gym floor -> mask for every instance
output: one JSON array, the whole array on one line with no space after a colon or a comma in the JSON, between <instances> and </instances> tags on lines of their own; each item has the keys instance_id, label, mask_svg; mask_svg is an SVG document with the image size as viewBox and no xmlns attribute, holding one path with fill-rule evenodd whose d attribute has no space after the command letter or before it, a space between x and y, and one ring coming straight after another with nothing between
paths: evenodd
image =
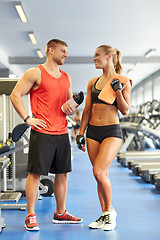
<instances>
[{"instance_id":1,"label":"gym floor","mask_svg":"<svg viewBox=\"0 0 160 240\"><path fill-rule=\"evenodd\" d=\"M71 214L82 217L84 220L82 224L53 224L52 221L53 213L55 209L55 197L47 197L37 201L36 206L36 213L38 222L41 230L38 232L30 232L25 230L24 225L24 220L26 216L26 211L14 210L2 210L2 216L5 220L6 226L0 234L0 240L42 240L46 239L63 240L85 240L103 239L112 240L127 240L131 239L138 240L160 240L160 193L156 190L154 185L148 183L144 183L139 177L133 175L131 171L127 168L122 167L115 159L110 168L110 178L112 183L113 199L113 206L117 212L117 226L114 231L92 230L88 228L88 224L98 218L101 214L100 206L98 200L96 189L96 184L92 172L92 168L87 153L80 152L73 143L72 148L73 160L72 158L73 172L69 174L67 204L67 209ZM25 202L25 200L20 200L19 202Z\"/></svg>"}]
</instances>

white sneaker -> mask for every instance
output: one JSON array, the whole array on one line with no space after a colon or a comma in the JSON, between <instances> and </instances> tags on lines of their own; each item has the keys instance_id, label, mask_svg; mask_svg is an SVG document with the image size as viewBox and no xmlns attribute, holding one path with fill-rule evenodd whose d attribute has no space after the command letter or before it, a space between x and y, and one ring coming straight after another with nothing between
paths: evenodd
<instances>
[{"instance_id":1,"label":"white sneaker","mask_svg":"<svg viewBox=\"0 0 160 240\"><path fill-rule=\"evenodd\" d=\"M111 213L110 211L104 213L105 215L103 217L103 230L107 231L114 230L114 229L116 226L116 219L117 215L116 211L112 208L112 209Z\"/></svg>"},{"instance_id":2,"label":"white sneaker","mask_svg":"<svg viewBox=\"0 0 160 240\"><path fill-rule=\"evenodd\" d=\"M102 214L97 220L93 222L88 225L90 227L88 228L95 229L99 229L103 228L104 224L103 220L104 216Z\"/></svg>"}]
</instances>

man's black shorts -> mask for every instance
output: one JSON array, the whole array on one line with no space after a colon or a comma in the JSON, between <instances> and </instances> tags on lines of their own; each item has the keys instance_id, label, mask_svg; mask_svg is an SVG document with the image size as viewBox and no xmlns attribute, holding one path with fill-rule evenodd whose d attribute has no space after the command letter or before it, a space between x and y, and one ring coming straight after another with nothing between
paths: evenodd
<instances>
[{"instance_id":1,"label":"man's black shorts","mask_svg":"<svg viewBox=\"0 0 160 240\"><path fill-rule=\"evenodd\" d=\"M29 147L28 164L28 169L27 167L28 172L43 175L48 175L48 172L56 174L71 172L71 148L69 140L68 134L57 135L53 135L41 133L33 130L31 130Z\"/></svg>"}]
</instances>

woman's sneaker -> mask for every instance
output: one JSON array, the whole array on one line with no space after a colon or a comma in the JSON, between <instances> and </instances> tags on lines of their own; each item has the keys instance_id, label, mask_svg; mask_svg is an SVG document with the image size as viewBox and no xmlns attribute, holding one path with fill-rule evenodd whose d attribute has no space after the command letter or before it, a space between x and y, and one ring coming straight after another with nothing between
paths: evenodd
<instances>
[{"instance_id":1,"label":"woman's sneaker","mask_svg":"<svg viewBox=\"0 0 160 240\"><path fill-rule=\"evenodd\" d=\"M59 215L55 212L54 211L53 223L64 224L71 223L75 223L75 224L83 222L83 219L78 217L73 216L65 210L65 211L66 212L61 215Z\"/></svg>"},{"instance_id":2,"label":"woman's sneaker","mask_svg":"<svg viewBox=\"0 0 160 240\"><path fill-rule=\"evenodd\" d=\"M39 231L40 229L37 222L36 217L36 215L34 214L30 214L32 215L28 215L25 220L25 226L26 230L31 231Z\"/></svg>"},{"instance_id":3,"label":"woman's sneaker","mask_svg":"<svg viewBox=\"0 0 160 240\"><path fill-rule=\"evenodd\" d=\"M93 222L88 225L90 227L88 228L95 229L100 229L104 227L104 222L103 221L104 217L102 214L97 220Z\"/></svg>"},{"instance_id":4,"label":"woman's sneaker","mask_svg":"<svg viewBox=\"0 0 160 240\"><path fill-rule=\"evenodd\" d=\"M107 211L104 213L103 220L104 223L103 230L110 231L110 230L114 230L114 229L116 226L116 219L117 215L116 211L112 208L112 209L111 213L109 210L107 213Z\"/></svg>"}]
</instances>

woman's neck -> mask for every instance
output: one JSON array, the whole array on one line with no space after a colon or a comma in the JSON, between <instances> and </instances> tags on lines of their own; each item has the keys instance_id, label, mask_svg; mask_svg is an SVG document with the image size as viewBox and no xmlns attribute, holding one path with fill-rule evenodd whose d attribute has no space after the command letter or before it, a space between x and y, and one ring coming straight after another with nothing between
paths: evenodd
<instances>
[{"instance_id":1,"label":"woman's neck","mask_svg":"<svg viewBox=\"0 0 160 240\"><path fill-rule=\"evenodd\" d=\"M103 70L103 73L101 77L103 77L103 78L107 79L107 82L112 76L116 75L116 74L115 70L113 70L107 71Z\"/></svg>"},{"instance_id":2,"label":"woman's neck","mask_svg":"<svg viewBox=\"0 0 160 240\"><path fill-rule=\"evenodd\" d=\"M112 63L112 65L108 64L110 65L106 65L108 66L104 69L103 70L103 74L102 75L105 79L109 80L110 78L116 74L115 69Z\"/></svg>"}]
</instances>

